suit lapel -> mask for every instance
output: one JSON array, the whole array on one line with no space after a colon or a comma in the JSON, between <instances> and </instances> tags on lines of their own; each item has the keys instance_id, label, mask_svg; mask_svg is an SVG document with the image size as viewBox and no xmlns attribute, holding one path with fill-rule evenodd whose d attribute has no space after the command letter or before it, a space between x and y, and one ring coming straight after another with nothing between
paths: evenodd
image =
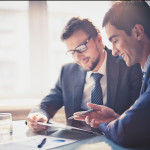
<instances>
[{"instance_id":1,"label":"suit lapel","mask_svg":"<svg viewBox=\"0 0 150 150\"><path fill-rule=\"evenodd\" d=\"M109 107L114 108L115 101L116 97L117 87L118 82L119 70L119 62L116 58L112 56L111 51L108 50L107 53L107 101L106 105Z\"/></svg>"},{"instance_id":2,"label":"suit lapel","mask_svg":"<svg viewBox=\"0 0 150 150\"><path fill-rule=\"evenodd\" d=\"M81 68L77 71L76 71L75 75L74 86L74 98L73 102L74 102L73 106L74 108L74 112L79 111L81 107L81 105L83 94L84 87L85 81L86 71L85 71L80 67Z\"/></svg>"}]
</instances>

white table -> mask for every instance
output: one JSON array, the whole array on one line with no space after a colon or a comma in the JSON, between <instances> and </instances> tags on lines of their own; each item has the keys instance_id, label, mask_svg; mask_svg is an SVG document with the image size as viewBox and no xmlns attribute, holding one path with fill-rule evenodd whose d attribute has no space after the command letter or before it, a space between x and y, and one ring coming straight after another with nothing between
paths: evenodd
<instances>
[{"instance_id":1,"label":"white table","mask_svg":"<svg viewBox=\"0 0 150 150\"><path fill-rule=\"evenodd\" d=\"M143 149L130 149L124 148L120 146L117 145L108 139L103 135L99 135L97 136L89 133L85 133L76 131L68 130L53 130L56 132L52 132L52 130L47 130L49 131L48 132L40 133L42 134L50 136L57 137L67 138L74 139L78 140L78 141L72 144L71 144L56 148L53 150L77 150L81 145L88 144L96 143L98 142L99 144L102 143L104 144L105 143L110 146L108 147L112 149L110 150L143 150ZM28 137L36 135L38 135L39 134L32 133L25 124L25 121L23 120L19 121L13 121L13 133L12 140L22 139ZM144 150L148 150L149 149L145 149Z\"/></svg>"}]
</instances>

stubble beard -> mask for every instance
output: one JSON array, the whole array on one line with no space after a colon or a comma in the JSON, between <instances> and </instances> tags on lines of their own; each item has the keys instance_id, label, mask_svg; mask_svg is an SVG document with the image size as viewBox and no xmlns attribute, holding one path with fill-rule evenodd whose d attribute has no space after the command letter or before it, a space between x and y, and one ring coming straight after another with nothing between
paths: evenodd
<instances>
[{"instance_id":1,"label":"stubble beard","mask_svg":"<svg viewBox=\"0 0 150 150\"><path fill-rule=\"evenodd\" d=\"M93 71L96 67L99 62L99 57L97 57L95 61L92 61L91 66L88 68L82 67L85 69L83 70L89 71Z\"/></svg>"},{"instance_id":2,"label":"stubble beard","mask_svg":"<svg viewBox=\"0 0 150 150\"><path fill-rule=\"evenodd\" d=\"M96 49L98 53L97 52L97 57L95 61L92 61L92 64L89 70L89 71L93 71L97 66L100 60L100 55L98 47L96 45Z\"/></svg>"},{"instance_id":3,"label":"stubble beard","mask_svg":"<svg viewBox=\"0 0 150 150\"><path fill-rule=\"evenodd\" d=\"M91 60L91 66L88 68L86 68L82 66L84 69L84 70L89 71L93 71L97 66L100 60L100 55L98 47L96 47L96 49L98 53L97 54L96 53L97 57L95 60Z\"/></svg>"},{"instance_id":4,"label":"stubble beard","mask_svg":"<svg viewBox=\"0 0 150 150\"><path fill-rule=\"evenodd\" d=\"M99 61L99 57L97 57L97 58L93 63L92 61L92 66L91 66L89 71L93 71L96 67L97 66Z\"/></svg>"}]
</instances>

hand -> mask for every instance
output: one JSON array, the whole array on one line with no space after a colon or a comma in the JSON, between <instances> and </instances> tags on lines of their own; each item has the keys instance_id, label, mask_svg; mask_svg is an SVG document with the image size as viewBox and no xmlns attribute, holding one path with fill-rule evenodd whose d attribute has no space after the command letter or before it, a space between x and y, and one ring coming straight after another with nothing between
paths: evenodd
<instances>
[{"instance_id":1,"label":"hand","mask_svg":"<svg viewBox=\"0 0 150 150\"><path fill-rule=\"evenodd\" d=\"M37 113L30 113L27 118L27 124L29 128L32 132L40 132L45 130L49 127L46 126L37 124L37 122L40 122L47 123L48 119L45 115Z\"/></svg>"},{"instance_id":2,"label":"hand","mask_svg":"<svg viewBox=\"0 0 150 150\"><path fill-rule=\"evenodd\" d=\"M94 128L98 128L98 127L100 124L112 121L118 118L119 116L118 114L114 112L115 111L110 108L103 105L98 105L90 103L89 103L86 105L90 108L95 110L95 111L88 113L85 115L81 116L77 116L75 115L82 113L80 112L74 113L74 118L75 120L84 121L92 127Z\"/></svg>"}]
</instances>

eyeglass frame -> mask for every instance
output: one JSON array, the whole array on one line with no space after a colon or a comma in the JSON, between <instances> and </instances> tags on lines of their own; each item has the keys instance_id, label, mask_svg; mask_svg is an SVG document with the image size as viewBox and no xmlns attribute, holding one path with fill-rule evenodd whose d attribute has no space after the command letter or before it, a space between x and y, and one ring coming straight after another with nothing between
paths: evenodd
<instances>
[{"instance_id":1,"label":"eyeglass frame","mask_svg":"<svg viewBox=\"0 0 150 150\"><path fill-rule=\"evenodd\" d=\"M72 57L75 53L75 52L82 53L86 51L87 51L88 47L87 48L87 44L92 37L91 34L86 41L78 46L73 50L68 50L66 53L67 56L69 56L69 53ZM83 45L85 46L85 50L77 50L80 46L84 46ZM72 52L74 53L71 53Z\"/></svg>"}]
</instances>

